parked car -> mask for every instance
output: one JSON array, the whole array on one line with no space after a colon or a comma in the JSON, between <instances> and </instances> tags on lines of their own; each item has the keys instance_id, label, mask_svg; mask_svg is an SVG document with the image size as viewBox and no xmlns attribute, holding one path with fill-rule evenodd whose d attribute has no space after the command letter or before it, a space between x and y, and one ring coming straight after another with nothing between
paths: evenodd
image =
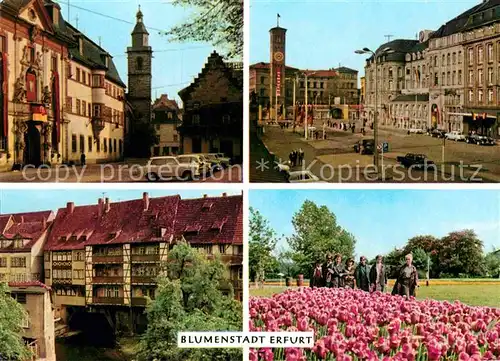
<instances>
[{"instance_id":1,"label":"parked car","mask_svg":"<svg viewBox=\"0 0 500 361\"><path fill-rule=\"evenodd\" d=\"M445 134L445 138L449 140L460 141L465 141L466 139L466 138L461 132L457 131L452 131Z\"/></svg>"},{"instance_id":2,"label":"parked car","mask_svg":"<svg viewBox=\"0 0 500 361\"><path fill-rule=\"evenodd\" d=\"M434 129L430 132L430 136L432 137L441 138L445 138L447 133L445 131L438 129Z\"/></svg>"},{"instance_id":3,"label":"parked car","mask_svg":"<svg viewBox=\"0 0 500 361\"><path fill-rule=\"evenodd\" d=\"M374 154L374 152L375 144L374 139L363 139L359 141L354 145L354 150L356 153L365 154Z\"/></svg>"},{"instance_id":4,"label":"parked car","mask_svg":"<svg viewBox=\"0 0 500 361\"><path fill-rule=\"evenodd\" d=\"M293 171L288 173L288 181L291 183L326 183L321 181L320 181L318 177L308 170L304 170L300 171Z\"/></svg>"},{"instance_id":5,"label":"parked car","mask_svg":"<svg viewBox=\"0 0 500 361\"><path fill-rule=\"evenodd\" d=\"M232 162L230 157L226 157L223 153L211 153L209 154L214 154L220 162L221 164L224 168L229 168L227 167L231 166Z\"/></svg>"},{"instance_id":6,"label":"parked car","mask_svg":"<svg viewBox=\"0 0 500 361\"><path fill-rule=\"evenodd\" d=\"M150 158L144 169L145 176L148 181L154 181L171 179L180 180L190 180L194 177L200 176L200 166L195 163L183 161L174 156L162 156Z\"/></svg>"},{"instance_id":7,"label":"parked car","mask_svg":"<svg viewBox=\"0 0 500 361\"><path fill-rule=\"evenodd\" d=\"M432 168L436 167L435 163L427 158L424 154L417 154L409 153L404 156L398 156L397 161L406 168L410 168L411 167L421 169Z\"/></svg>"},{"instance_id":8,"label":"parked car","mask_svg":"<svg viewBox=\"0 0 500 361\"><path fill-rule=\"evenodd\" d=\"M476 144L481 145L495 145L496 141L490 137L484 136L477 134L473 134L466 137L465 141L468 143Z\"/></svg>"},{"instance_id":9,"label":"parked car","mask_svg":"<svg viewBox=\"0 0 500 361\"><path fill-rule=\"evenodd\" d=\"M185 155L181 155L177 156L177 160L178 159L180 163L188 163L197 164L199 167L200 171L200 175L205 175L209 173L210 171L210 163L202 156L198 154L183 154Z\"/></svg>"},{"instance_id":10,"label":"parked car","mask_svg":"<svg viewBox=\"0 0 500 361\"><path fill-rule=\"evenodd\" d=\"M412 128L408 130L408 133L411 134L424 134L425 132L425 130L420 128Z\"/></svg>"},{"instance_id":11,"label":"parked car","mask_svg":"<svg viewBox=\"0 0 500 361\"><path fill-rule=\"evenodd\" d=\"M210 163L212 172L219 171L223 169L223 167L220 160L219 160L215 154L203 154L203 155Z\"/></svg>"}]
</instances>

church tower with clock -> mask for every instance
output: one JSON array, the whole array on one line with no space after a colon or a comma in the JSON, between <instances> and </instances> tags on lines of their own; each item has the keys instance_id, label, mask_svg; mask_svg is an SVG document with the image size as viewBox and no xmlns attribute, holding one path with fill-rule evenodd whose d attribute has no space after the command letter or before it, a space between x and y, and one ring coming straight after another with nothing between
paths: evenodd
<instances>
[{"instance_id":1,"label":"church tower with clock","mask_svg":"<svg viewBox=\"0 0 500 361\"><path fill-rule=\"evenodd\" d=\"M270 29L270 95L269 100L271 109L278 109L278 116L280 114L282 104L284 109L285 103L285 55L286 29L279 27L279 16L278 14L278 22L276 27Z\"/></svg>"}]
</instances>

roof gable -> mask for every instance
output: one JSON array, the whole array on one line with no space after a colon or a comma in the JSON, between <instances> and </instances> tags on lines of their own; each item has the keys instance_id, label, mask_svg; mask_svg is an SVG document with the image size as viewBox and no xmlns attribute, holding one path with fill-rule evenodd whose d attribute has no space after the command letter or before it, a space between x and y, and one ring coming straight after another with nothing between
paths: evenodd
<instances>
[{"instance_id":1,"label":"roof gable","mask_svg":"<svg viewBox=\"0 0 500 361\"><path fill-rule=\"evenodd\" d=\"M42 0L6 0L5 5L9 8L17 12L20 18L36 26L40 29L52 33L54 29L53 30L52 22L49 15L46 10Z\"/></svg>"},{"instance_id":2,"label":"roof gable","mask_svg":"<svg viewBox=\"0 0 500 361\"><path fill-rule=\"evenodd\" d=\"M234 75L232 69L225 64L222 57L214 51L210 56L202 70L190 85L179 92L179 95L183 101L185 103L194 98L198 99L203 98L209 103L214 102L221 102L221 98L227 98L226 102L235 101L241 102L243 94L242 90L243 86L240 82ZM206 89L213 89L217 88L218 92L210 91Z\"/></svg>"}]
</instances>

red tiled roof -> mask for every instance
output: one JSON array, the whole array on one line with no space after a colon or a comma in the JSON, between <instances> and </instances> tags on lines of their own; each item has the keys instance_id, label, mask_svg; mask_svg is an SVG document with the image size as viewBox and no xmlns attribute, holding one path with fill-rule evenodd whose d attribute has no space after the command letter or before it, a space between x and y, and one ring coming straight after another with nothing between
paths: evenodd
<instances>
[{"instance_id":1,"label":"red tiled roof","mask_svg":"<svg viewBox=\"0 0 500 361\"><path fill-rule=\"evenodd\" d=\"M29 222L40 221L44 218L48 221L52 220L54 216L53 212L50 210L46 211L30 212L21 213L17 213L11 214L14 218L15 222L22 222L20 221Z\"/></svg>"},{"instance_id":2,"label":"red tiled roof","mask_svg":"<svg viewBox=\"0 0 500 361\"><path fill-rule=\"evenodd\" d=\"M22 252L29 251L33 245L37 242L46 230L48 229L50 222L53 218L53 211L43 211L41 212L37 212L21 213L5 215L0 215L0 237L11 240L19 237L25 241L23 247L15 248L13 243L6 247L0 248L0 252Z\"/></svg>"},{"instance_id":3,"label":"red tiled roof","mask_svg":"<svg viewBox=\"0 0 500 361\"><path fill-rule=\"evenodd\" d=\"M242 244L243 240L242 223L242 206L243 208L242 196L229 196L181 200L178 207L175 227L175 231L177 238L182 236L190 243L196 244L205 243L223 243ZM209 209L202 206L207 202L211 202L212 206ZM220 226L220 228L214 226Z\"/></svg>"},{"instance_id":4,"label":"red tiled roof","mask_svg":"<svg viewBox=\"0 0 500 361\"><path fill-rule=\"evenodd\" d=\"M39 281L27 281L23 282L9 282L8 285L10 287L17 287L21 288L28 287L39 287L43 288L47 290L50 290L51 288L45 284Z\"/></svg>"},{"instance_id":5,"label":"red tiled roof","mask_svg":"<svg viewBox=\"0 0 500 361\"><path fill-rule=\"evenodd\" d=\"M164 240L173 237L174 223L179 196L168 196L170 197L153 198L149 199L149 207L145 211L143 199L119 202L110 202L108 212L105 211L105 204L101 205L75 206L71 214L67 207L59 209L48 240L45 247L46 250L82 249L87 245L108 244L116 244ZM166 230L161 238L158 231L161 227ZM98 214L100 206L102 208L101 215ZM66 237L65 241L62 237Z\"/></svg>"},{"instance_id":6,"label":"red tiled roof","mask_svg":"<svg viewBox=\"0 0 500 361\"><path fill-rule=\"evenodd\" d=\"M166 109L175 110L179 110L179 107L176 101L177 100L169 99L167 94L162 94L159 98L154 101L152 108L154 110Z\"/></svg>"},{"instance_id":7,"label":"red tiled roof","mask_svg":"<svg viewBox=\"0 0 500 361\"><path fill-rule=\"evenodd\" d=\"M264 62L261 62L257 63L250 65L250 69L269 69L270 67L270 63ZM285 65L285 69L287 70L291 70L295 71L299 69L289 66Z\"/></svg>"},{"instance_id":8,"label":"red tiled roof","mask_svg":"<svg viewBox=\"0 0 500 361\"><path fill-rule=\"evenodd\" d=\"M105 204L99 205L76 206L70 211L71 206L59 209L45 246L45 250L59 250L82 249L87 245L100 245L147 242L169 241L174 237L178 239L183 236L189 243L208 243L212 242L242 244L243 240L242 223L242 196L229 196L181 200L180 195L156 198L149 198L149 208L144 210L144 199L109 203L109 212L105 212ZM102 210L100 216L99 206Z\"/></svg>"},{"instance_id":9,"label":"red tiled roof","mask_svg":"<svg viewBox=\"0 0 500 361\"><path fill-rule=\"evenodd\" d=\"M312 70L310 71L305 71L306 74L307 72L308 77L314 78L315 77L333 77L338 76L338 72L333 70Z\"/></svg>"}]
</instances>

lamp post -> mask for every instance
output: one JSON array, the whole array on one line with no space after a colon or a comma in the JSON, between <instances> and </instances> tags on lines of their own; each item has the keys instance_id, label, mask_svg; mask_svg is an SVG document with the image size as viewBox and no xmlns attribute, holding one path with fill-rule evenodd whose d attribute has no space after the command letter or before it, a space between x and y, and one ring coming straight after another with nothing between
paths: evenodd
<instances>
[{"instance_id":1,"label":"lamp post","mask_svg":"<svg viewBox=\"0 0 500 361\"><path fill-rule=\"evenodd\" d=\"M293 128L295 131L296 112L296 84L298 80L298 76L296 74L295 77L291 78L287 78L284 80L292 80L293 84L293 99L292 103L293 107ZM284 108L286 109L286 107ZM284 111L286 112L286 110Z\"/></svg>"},{"instance_id":2,"label":"lamp post","mask_svg":"<svg viewBox=\"0 0 500 361\"><path fill-rule=\"evenodd\" d=\"M317 72L312 72L309 74L308 73L307 69L303 74L304 74L305 78L305 122L304 126L305 130L305 140L309 139L308 138L308 75L312 75L313 75Z\"/></svg>"},{"instance_id":3,"label":"lamp post","mask_svg":"<svg viewBox=\"0 0 500 361\"><path fill-rule=\"evenodd\" d=\"M389 54L395 51L387 47L380 51L376 53L366 47L361 50L356 50L355 53L358 54L370 54L374 57L375 71L375 102L374 125L374 141L375 145L374 154L374 164L376 169L377 175L379 172L379 152L378 145L379 147L378 140L378 62L377 55Z\"/></svg>"}]
</instances>

